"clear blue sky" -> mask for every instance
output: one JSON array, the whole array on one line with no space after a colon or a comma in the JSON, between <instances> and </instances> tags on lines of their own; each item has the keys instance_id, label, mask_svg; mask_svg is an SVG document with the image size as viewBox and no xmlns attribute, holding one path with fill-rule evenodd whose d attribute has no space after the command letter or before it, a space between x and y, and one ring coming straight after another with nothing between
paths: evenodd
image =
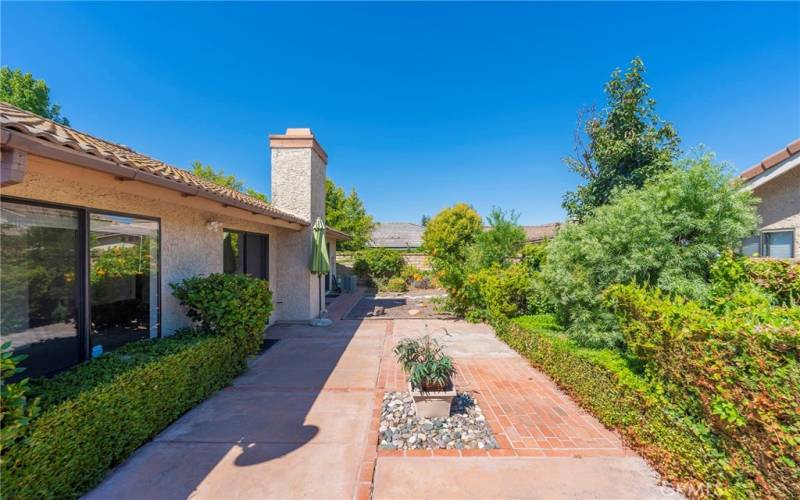
<instances>
[{"instance_id":1,"label":"clear blue sky","mask_svg":"<svg viewBox=\"0 0 800 500\"><path fill-rule=\"evenodd\" d=\"M644 58L660 115L676 124L686 151L702 143L740 171L800 136L800 3L514 4L399 3L385 4L144 3L22 4L2 2L2 64L22 68L45 80L75 128L124 144L172 164L186 168L196 159L234 173L256 189L269 192L267 135L292 127L311 127L330 156L329 176L345 187L356 187L370 212L380 221L415 221L459 200L469 202L484 214L494 205L520 212L522 224L562 219L561 196L580 181L560 161L571 152L576 113L582 106L603 102L602 87L612 70L638 55Z\"/></svg>"}]
</instances>

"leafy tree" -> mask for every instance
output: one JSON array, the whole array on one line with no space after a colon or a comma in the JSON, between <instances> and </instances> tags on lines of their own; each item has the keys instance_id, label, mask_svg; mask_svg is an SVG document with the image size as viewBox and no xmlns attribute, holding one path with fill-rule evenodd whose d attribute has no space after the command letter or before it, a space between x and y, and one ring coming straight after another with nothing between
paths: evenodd
<instances>
[{"instance_id":1,"label":"leafy tree","mask_svg":"<svg viewBox=\"0 0 800 500\"><path fill-rule=\"evenodd\" d=\"M679 153L679 137L671 124L662 120L655 112L655 100L649 97L650 86L644 80L645 67L641 58L635 57L625 75L618 67L612 74L610 81L604 86L608 105L597 115L592 108L582 113L575 136L575 155L564 160L567 165L587 181L575 191L566 193L562 205L572 220L582 221L598 207L607 204L617 190L627 187L641 188L649 178L669 169ZM586 147L583 135L589 140ZM588 119L583 119L584 113L588 114Z\"/></svg>"},{"instance_id":2,"label":"leafy tree","mask_svg":"<svg viewBox=\"0 0 800 500\"><path fill-rule=\"evenodd\" d=\"M482 220L476 211L470 206L464 203L459 203L443 210L429 221L423 234L423 248L428 255L430 263L439 281L449 291L451 303L458 312L462 312L458 306L465 301L460 300L459 294L464 292L463 287L467 272L465 262L469 248L482 232Z\"/></svg>"},{"instance_id":3,"label":"leafy tree","mask_svg":"<svg viewBox=\"0 0 800 500\"><path fill-rule=\"evenodd\" d=\"M613 313L602 302L601 294L608 286L618 283L648 285L693 299L705 298L711 289L708 283L710 266L724 250L734 247L754 230L757 222L754 196L723 172L722 167L714 162L711 155L685 161L645 183L642 189L627 189L580 224L566 224L548 245L548 255L542 271L560 319L569 326L569 333L583 344L608 346L621 342Z\"/></svg>"},{"instance_id":4,"label":"leafy tree","mask_svg":"<svg viewBox=\"0 0 800 500\"><path fill-rule=\"evenodd\" d=\"M237 191L242 192L261 201L268 202L268 199L266 195L251 188L245 188L243 181L231 174L227 174L222 170L216 170L210 165L204 165L198 161L193 162L191 172L198 177Z\"/></svg>"},{"instance_id":5,"label":"leafy tree","mask_svg":"<svg viewBox=\"0 0 800 500\"><path fill-rule=\"evenodd\" d=\"M430 216L423 214L421 218L421 225L423 226L427 226L427 225L430 220Z\"/></svg>"},{"instance_id":6,"label":"leafy tree","mask_svg":"<svg viewBox=\"0 0 800 500\"><path fill-rule=\"evenodd\" d=\"M466 265L470 272L496 265L505 266L514 258L518 256L526 241L525 233L517 223L519 216L515 211L506 212L495 206L487 217L488 230L482 232L477 235L474 242L467 251Z\"/></svg>"},{"instance_id":7,"label":"leafy tree","mask_svg":"<svg viewBox=\"0 0 800 500\"><path fill-rule=\"evenodd\" d=\"M349 234L353 238L349 241L338 242L337 248L347 251L355 251L365 248L370 241L374 224L373 218L367 213L362 201L358 196L356 190L352 189L349 195L345 194L344 189L338 186L330 179L326 179L326 225Z\"/></svg>"},{"instance_id":8,"label":"leafy tree","mask_svg":"<svg viewBox=\"0 0 800 500\"><path fill-rule=\"evenodd\" d=\"M69 127L70 121L61 115L59 104L50 104L50 90L45 81L40 79L35 79L31 73L24 73L19 69L12 70L7 66L3 66L0 70L0 101L5 101L17 107L31 112Z\"/></svg>"}]
</instances>

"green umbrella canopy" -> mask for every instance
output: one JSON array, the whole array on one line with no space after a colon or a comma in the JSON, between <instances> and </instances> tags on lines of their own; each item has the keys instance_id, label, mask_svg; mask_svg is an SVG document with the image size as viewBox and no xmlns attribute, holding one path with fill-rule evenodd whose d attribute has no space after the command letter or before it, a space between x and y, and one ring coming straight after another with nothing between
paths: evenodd
<instances>
[{"instance_id":1,"label":"green umbrella canopy","mask_svg":"<svg viewBox=\"0 0 800 500\"><path fill-rule=\"evenodd\" d=\"M321 218L318 217L313 227L313 232L312 253L310 269L312 273L319 274L324 274L328 273L330 269L330 265L325 235L326 231L326 227Z\"/></svg>"}]
</instances>

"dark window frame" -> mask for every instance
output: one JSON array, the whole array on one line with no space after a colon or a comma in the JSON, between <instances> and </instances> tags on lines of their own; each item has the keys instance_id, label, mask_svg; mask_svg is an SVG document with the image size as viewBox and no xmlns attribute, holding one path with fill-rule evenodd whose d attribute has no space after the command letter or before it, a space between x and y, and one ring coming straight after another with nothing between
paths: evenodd
<instances>
[{"instance_id":1,"label":"dark window frame","mask_svg":"<svg viewBox=\"0 0 800 500\"><path fill-rule=\"evenodd\" d=\"M35 206L76 211L78 216L78 259L76 272L79 279L76 301L78 329L78 342L80 347L79 362L83 362L91 359L91 302L89 277L90 271L90 214L99 214L150 220L158 223L158 242L157 249L158 271L157 288L158 292L157 303L157 338L163 338L162 327L162 226L161 218L78 205L51 202L5 195L0 195L0 203L5 202ZM58 373L54 371L50 375Z\"/></svg>"},{"instance_id":2,"label":"dark window frame","mask_svg":"<svg viewBox=\"0 0 800 500\"><path fill-rule=\"evenodd\" d=\"M794 254L795 240L795 232L794 228L778 228L772 229L760 230L760 246L759 250L760 256L767 257L772 257L767 254L767 239L765 235L775 233L789 233L791 238L789 246L790 256L787 258L792 259L796 257Z\"/></svg>"},{"instance_id":3,"label":"dark window frame","mask_svg":"<svg viewBox=\"0 0 800 500\"><path fill-rule=\"evenodd\" d=\"M223 227L223 239L222 243L224 253L224 235L226 232L231 233L238 233L242 236L240 241L242 257L242 274L249 275L247 269L247 234L266 238L264 247L265 253L265 261L264 265L265 273L265 278L259 278L269 282L270 277L270 271L269 267L270 251L269 245L270 241L270 235L266 233L259 233L250 231L246 231L228 227ZM224 272L224 254L223 257L223 274Z\"/></svg>"}]
</instances>

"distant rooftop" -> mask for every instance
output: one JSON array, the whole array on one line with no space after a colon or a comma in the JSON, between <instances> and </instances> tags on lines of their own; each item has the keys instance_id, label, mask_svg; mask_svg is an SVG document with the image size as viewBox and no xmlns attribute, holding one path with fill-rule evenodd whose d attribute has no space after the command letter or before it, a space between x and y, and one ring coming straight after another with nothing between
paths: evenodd
<instances>
[{"instance_id":1,"label":"distant rooftop","mask_svg":"<svg viewBox=\"0 0 800 500\"><path fill-rule=\"evenodd\" d=\"M424 226L418 224L405 222L387 222L385 223L377 223L373 231L371 241L372 246L388 248L416 248L422 246L422 235L424 231Z\"/></svg>"}]
</instances>

